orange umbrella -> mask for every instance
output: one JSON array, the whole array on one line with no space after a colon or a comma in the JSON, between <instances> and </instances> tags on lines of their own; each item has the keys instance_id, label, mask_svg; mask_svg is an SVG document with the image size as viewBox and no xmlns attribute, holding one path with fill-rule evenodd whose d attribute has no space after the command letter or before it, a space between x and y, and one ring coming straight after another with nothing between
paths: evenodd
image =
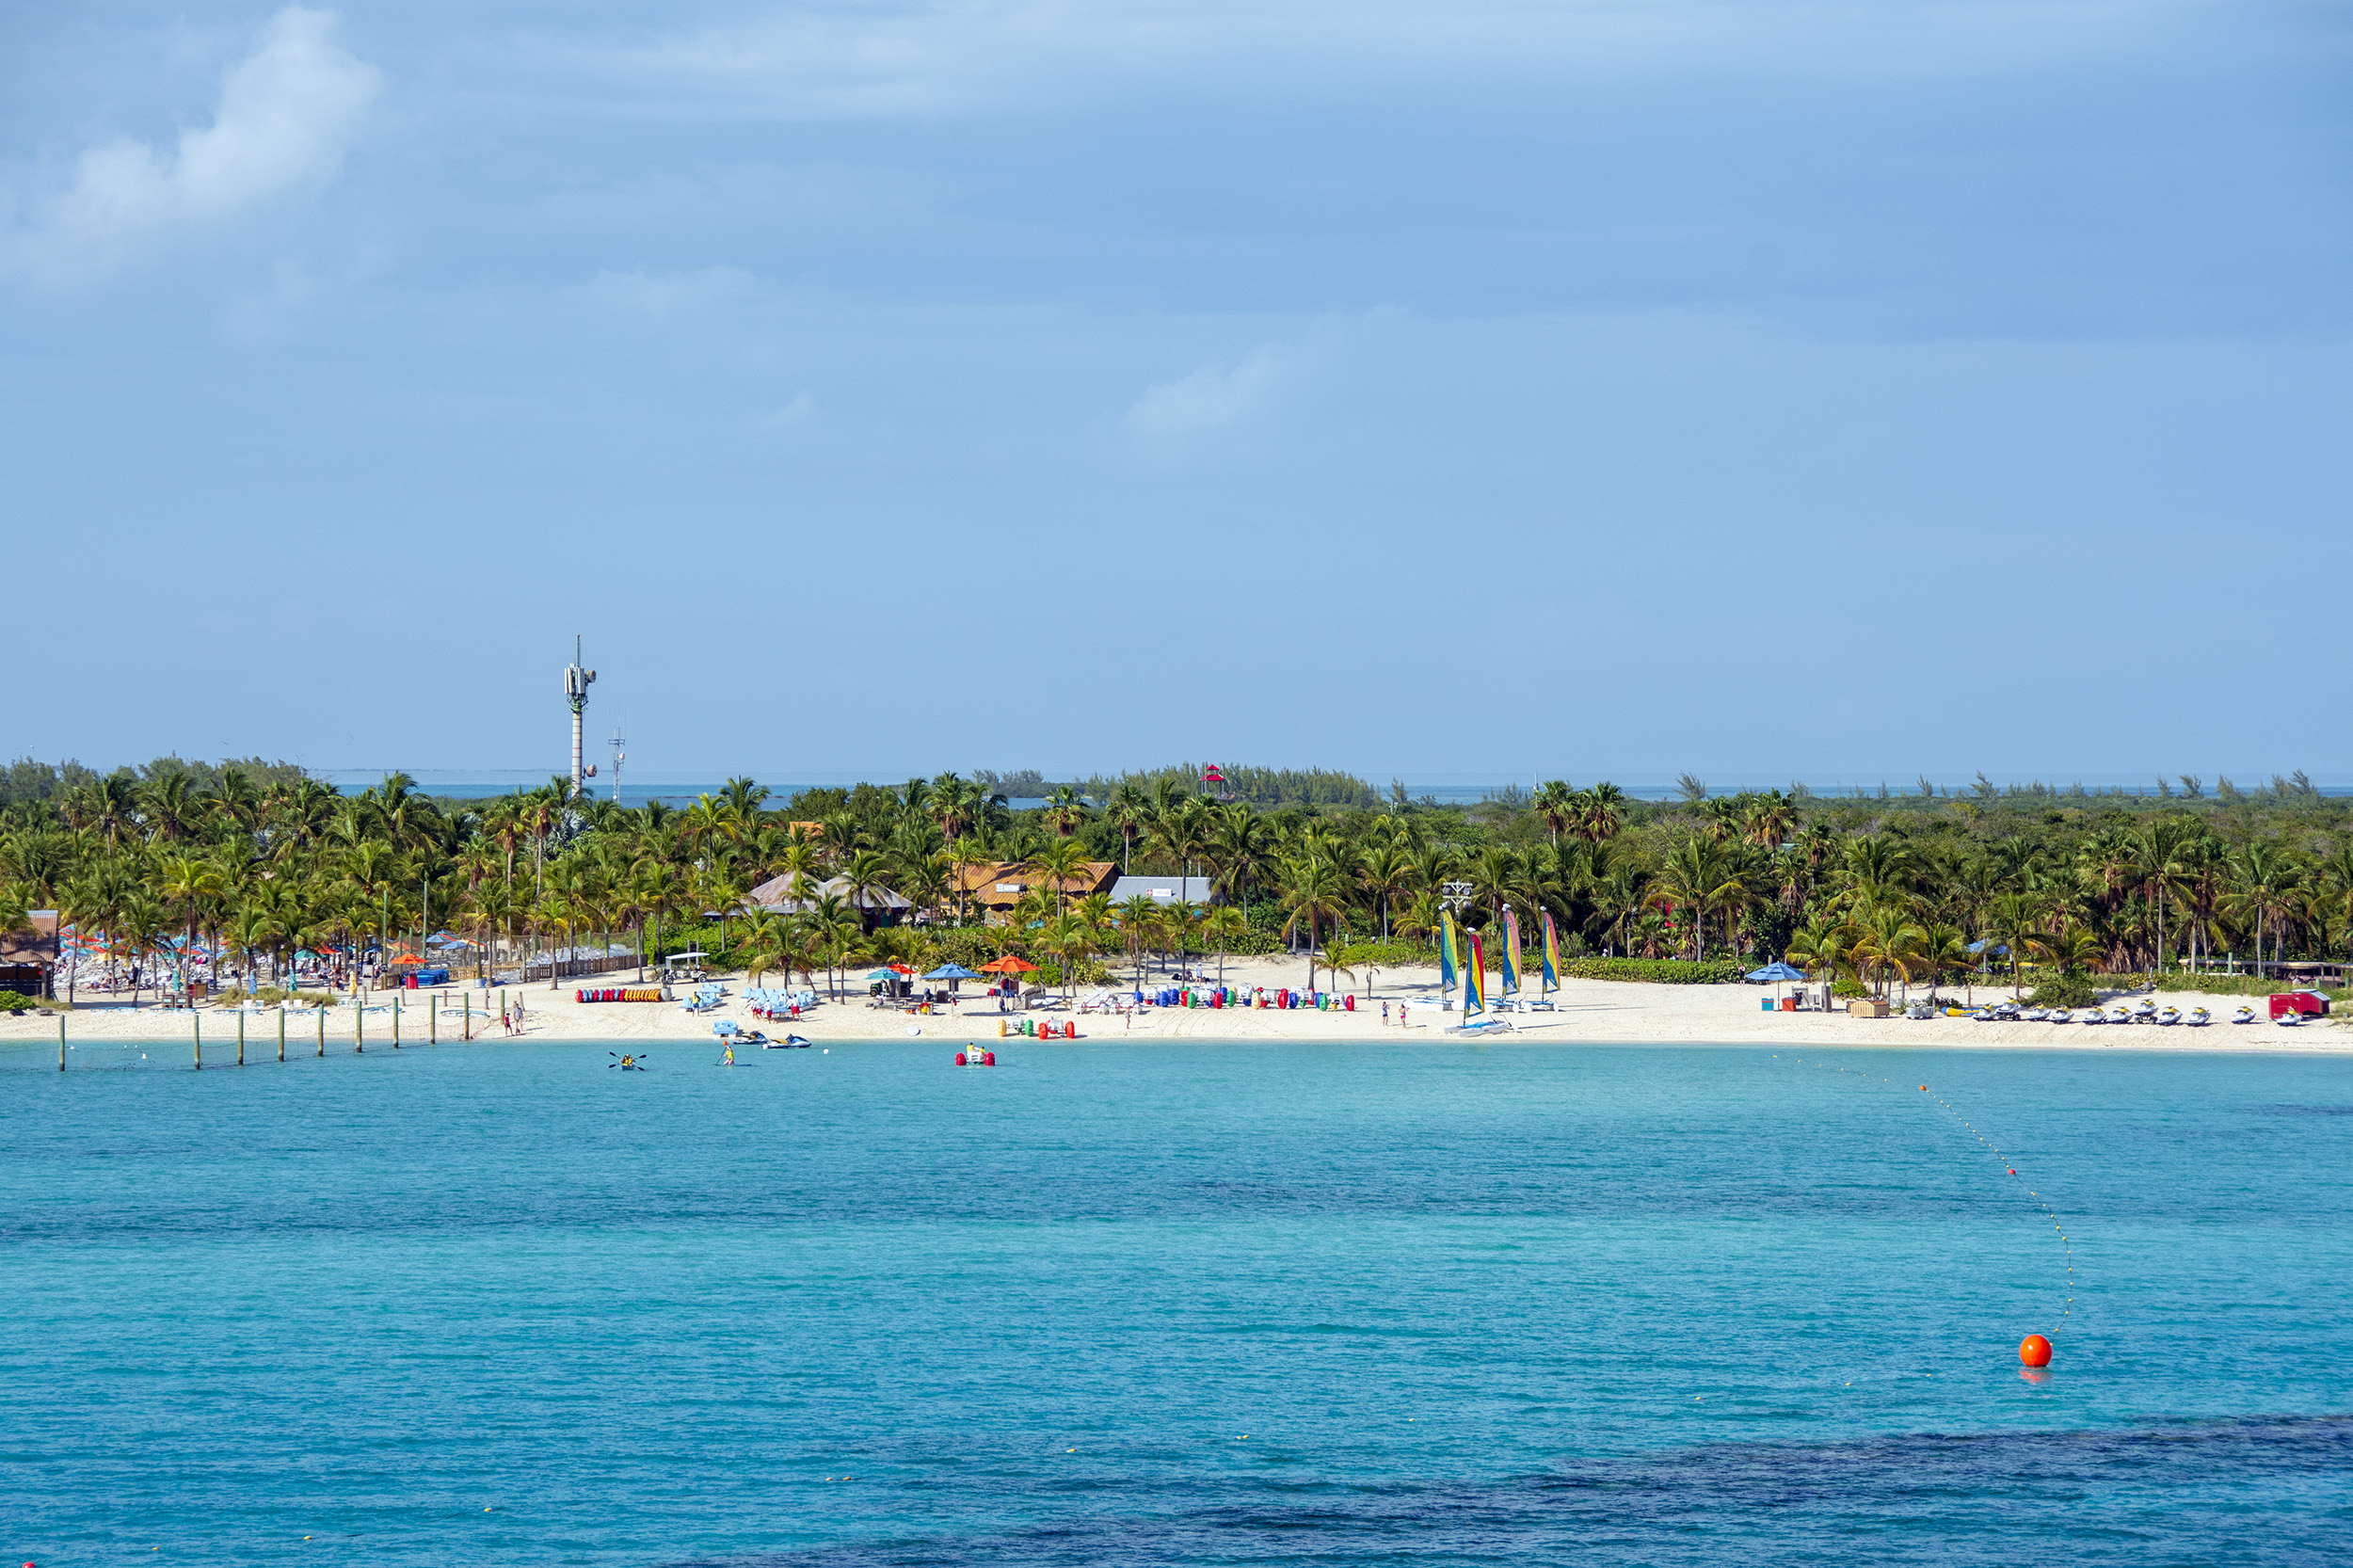
<instances>
[{"instance_id":1,"label":"orange umbrella","mask_svg":"<svg viewBox=\"0 0 2353 1568\"><path fill-rule=\"evenodd\" d=\"M1014 973L1033 971L1038 967L1016 956L1008 955L979 967L982 972Z\"/></svg>"}]
</instances>

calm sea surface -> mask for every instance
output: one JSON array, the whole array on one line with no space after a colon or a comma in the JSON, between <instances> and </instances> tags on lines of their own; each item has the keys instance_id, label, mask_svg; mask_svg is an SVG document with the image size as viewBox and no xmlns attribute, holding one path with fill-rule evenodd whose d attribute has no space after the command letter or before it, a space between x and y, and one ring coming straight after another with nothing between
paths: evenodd
<instances>
[{"instance_id":1,"label":"calm sea surface","mask_svg":"<svg viewBox=\"0 0 2353 1568\"><path fill-rule=\"evenodd\" d=\"M604 1048L494 1043L186 1072L184 1049L88 1048L60 1077L37 1045L0 1048L0 1546L10 1563L665 1564L670 1563L2331 1563L2353 1561L2353 1064L2341 1061L1516 1046L1010 1045L995 1071L953 1070L951 1041L761 1053L727 1071L701 1047L655 1048L648 1073L613 1072ZM2013 1348L2031 1330L2057 1342L2049 1376L2024 1377Z\"/></svg>"}]
</instances>

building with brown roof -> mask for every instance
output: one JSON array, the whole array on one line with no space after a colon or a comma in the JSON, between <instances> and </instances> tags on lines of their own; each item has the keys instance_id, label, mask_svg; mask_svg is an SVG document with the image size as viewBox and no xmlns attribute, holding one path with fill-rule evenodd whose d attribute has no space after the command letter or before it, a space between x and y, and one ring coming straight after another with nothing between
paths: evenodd
<instances>
[{"instance_id":1,"label":"building with brown roof","mask_svg":"<svg viewBox=\"0 0 2353 1568\"><path fill-rule=\"evenodd\" d=\"M984 862L956 868L951 881L952 898L994 917L1006 913L1032 886L1056 890L1057 878L1032 871L1021 862ZM1116 862L1084 862L1072 875L1059 880L1059 890L1065 898L1078 899L1107 890L1117 875Z\"/></svg>"}]
</instances>

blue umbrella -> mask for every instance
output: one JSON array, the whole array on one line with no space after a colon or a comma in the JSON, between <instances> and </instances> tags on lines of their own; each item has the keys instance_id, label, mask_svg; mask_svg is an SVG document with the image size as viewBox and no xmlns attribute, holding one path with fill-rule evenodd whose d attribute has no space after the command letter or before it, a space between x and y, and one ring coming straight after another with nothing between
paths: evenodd
<instances>
[{"instance_id":1,"label":"blue umbrella","mask_svg":"<svg viewBox=\"0 0 2353 1568\"><path fill-rule=\"evenodd\" d=\"M976 972L952 962L920 976L925 980L956 980L984 978Z\"/></svg>"},{"instance_id":2,"label":"blue umbrella","mask_svg":"<svg viewBox=\"0 0 2353 1568\"><path fill-rule=\"evenodd\" d=\"M1806 974L1783 961L1776 961L1757 970L1749 972L1745 978L1751 981L1768 983L1788 981L1805 981Z\"/></svg>"}]
</instances>

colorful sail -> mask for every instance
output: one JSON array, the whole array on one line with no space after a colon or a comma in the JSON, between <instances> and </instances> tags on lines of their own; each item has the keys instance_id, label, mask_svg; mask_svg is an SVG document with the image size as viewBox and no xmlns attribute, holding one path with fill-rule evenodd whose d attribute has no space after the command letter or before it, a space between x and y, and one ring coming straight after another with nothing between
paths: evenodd
<instances>
[{"instance_id":1,"label":"colorful sail","mask_svg":"<svg viewBox=\"0 0 2353 1568\"><path fill-rule=\"evenodd\" d=\"M1542 971L1542 990L1547 994L1559 988L1561 968L1558 934L1552 914L1546 910L1543 915L1543 927L1541 958Z\"/></svg>"},{"instance_id":2,"label":"colorful sail","mask_svg":"<svg viewBox=\"0 0 2353 1568\"><path fill-rule=\"evenodd\" d=\"M1480 936L1474 932L1468 935L1468 959L1464 970L1464 1012L1465 1016L1484 1012L1485 990L1483 973L1483 957Z\"/></svg>"},{"instance_id":3,"label":"colorful sail","mask_svg":"<svg viewBox=\"0 0 2353 1568\"><path fill-rule=\"evenodd\" d=\"M1505 997L1516 995L1521 987L1521 937L1515 911L1508 907L1504 912L1504 942L1502 955L1502 988Z\"/></svg>"},{"instance_id":4,"label":"colorful sail","mask_svg":"<svg viewBox=\"0 0 2353 1568\"><path fill-rule=\"evenodd\" d=\"M1450 991L1457 982L1458 953L1456 931L1450 912L1442 912L1440 953L1442 991Z\"/></svg>"}]
</instances>

